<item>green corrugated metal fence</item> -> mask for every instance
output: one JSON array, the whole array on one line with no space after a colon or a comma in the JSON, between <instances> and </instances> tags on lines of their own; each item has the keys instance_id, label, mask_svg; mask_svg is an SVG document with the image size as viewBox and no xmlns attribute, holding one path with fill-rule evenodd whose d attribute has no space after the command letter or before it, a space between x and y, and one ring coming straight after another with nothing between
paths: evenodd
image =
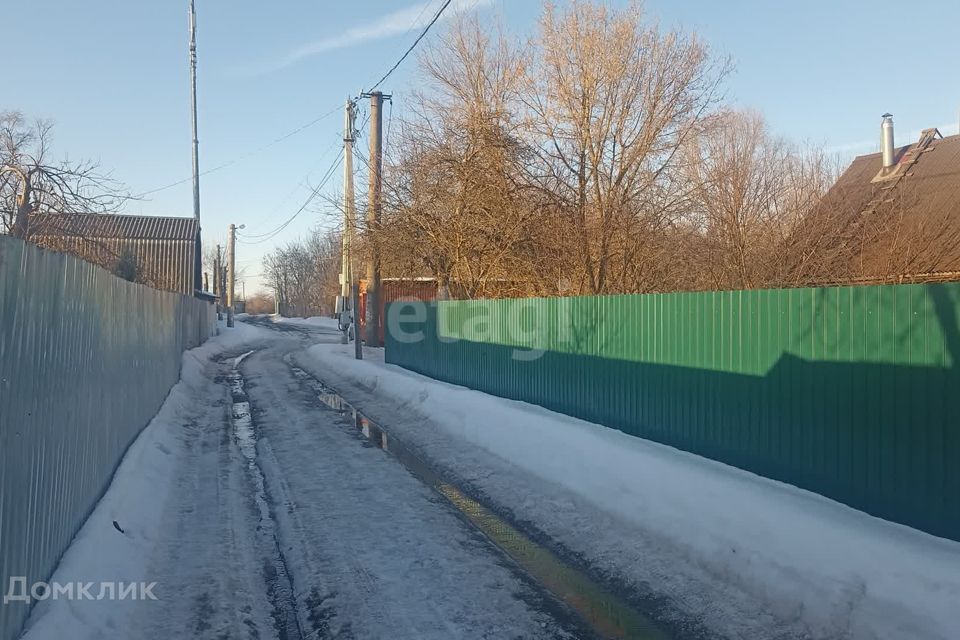
<instances>
[{"instance_id":1,"label":"green corrugated metal fence","mask_svg":"<svg viewBox=\"0 0 960 640\"><path fill-rule=\"evenodd\" d=\"M811 490L885 518L960 541L960 423L960 283L664 294L627 296L439 302L417 311L407 303L394 303L388 311L387 361L432 377L509 398L526 401L686 450Z\"/></svg>"}]
</instances>

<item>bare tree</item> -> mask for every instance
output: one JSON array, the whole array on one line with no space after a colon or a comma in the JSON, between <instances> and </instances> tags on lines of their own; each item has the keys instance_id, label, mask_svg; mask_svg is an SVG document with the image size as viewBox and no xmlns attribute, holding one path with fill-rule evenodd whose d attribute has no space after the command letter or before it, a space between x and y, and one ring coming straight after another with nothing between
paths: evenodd
<instances>
[{"instance_id":1,"label":"bare tree","mask_svg":"<svg viewBox=\"0 0 960 640\"><path fill-rule=\"evenodd\" d=\"M2 112L0 116L0 206L3 213L4 232L26 239L36 231L30 227L30 215L36 213L103 213L115 211L129 198L117 181L102 171L97 163L90 161L73 162L66 159L57 162L51 157L52 123L43 120L29 121L19 112Z\"/></svg>"},{"instance_id":2,"label":"bare tree","mask_svg":"<svg viewBox=\"0 0 960 640\"><path fill-rule=\"evenodd\" d=\"M751 288L760 283L769 270L776 238L774 231L778 216L787 215L777 203L786 193L786 167L791 158L787 144L770 136L759 113L726 111L716 115L702 133L691 138L685 148L687 159L685 167L691 193L691 218L700 231L699 251L693 253L709 288Z\"/></svg>"},{"instance_id":3,"label":"bare tree","mask_svg":"<svg viewBox=\"0 0 960 640\"><path fill-rule=\"evenodd\" d=\"M437 278L444 288L455 280L464 294L471 297L494 294L523 279L529 264L522 264L523 246L529 239L532 209L526 205L516 178L524 152L517 130L525 60L499 29L490 35L475 17L460 16L437 43L424 48L419 63L427 89L412 96L412 115L401 124L400 160L387 167L387 212L383 234L390 237L382 253L389 253L389 246L402 246L407 258L415 256L420 268Z\"/></svg>"},{"instance_id":4,"label":"bare tree","mask_svg":"<svg viewBox=\"0 0 960 640\"><path fill-rule=\"evenodd\" d=\"M281 314L295 316L332 315L335 298L339 291L338 278L340 263L340 237L338 233L320 229L312 231L305 240L296 240L278 248L263 258L264 279L278 301Z\"/></svg>"},{"instance_id":5,"label":"bare tree","mask_svg":"<svg viewBox=\"0 0 960 640\"><path fill-rule=\"evenodd\" d=\"M576 260L566 270L578 294L658 288L658 282L638 283L633 280L655 270L649 263L636 270L638 262L659 260L652 237L668 228L677 201L669 175L675 165L677 152L686 136L693 132L718 97L717 89L727 67L711 62L706 46L695 37L676 31L664 32L646 20L637 2L621 12L579 0L572 0L566 13L560 14L548 3L541 22L535 63L531 70L526 98L532 142L538 158L530 176L555 213L554 224L561 230Z\"/></svg>"},{"instance_id":6,"label":"bare tree","mask_svg":"<svg viewBox=\"0 0 960 640\"><path fill-rule=\"evenodd\" d=\"M246 301L246 312L252 315L269 314L274 312L275 306L274 298L266 294L257 293L250 296Z\"/></svg>"},{"instance_id":7,"label":"bare tree","mask_svg":"<svg viewBox=\"0 0 960 640\"><path fill-rule=\"evenodd\" d=\"M837 176L836 167L820 149L801 147L771 134L759 113L722 109L719 87L730 65L714 58L695 35L663 30L646 19L637 2L619 11L588 0L572 0L562 11L546 4L537 36L522 44L484 28L476 18L460 18L419 58L426 89L413 97L411 113L400 126L400 142L388 150L385 222L370 238L380 244L387 271L399 276L434 275L444 291L455 287L459 296L567 295L806 285L918 271L954 262L960 245L947 209L919 218L904 215L914 194L898 185L887 185L883 205L863 215L867 203L844 199L841 189L824 198Z\"/></svg>"}]
</instances>

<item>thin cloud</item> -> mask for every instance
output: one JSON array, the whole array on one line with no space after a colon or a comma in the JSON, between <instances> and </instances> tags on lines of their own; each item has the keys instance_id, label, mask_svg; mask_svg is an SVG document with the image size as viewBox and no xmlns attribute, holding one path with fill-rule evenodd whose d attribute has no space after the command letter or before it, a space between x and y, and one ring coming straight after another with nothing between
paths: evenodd
<instances>
[{"instance_id":1,"label":"thin cloud","mask_svg":"<svg viewBox=\"0 0 960 640\"><path fill-rule=\"evenodd\" d=\"M354 46L375 40L403 34L426 27L442 3L433 0L426 2L422 2L387 14L369 22L354 26L339 34L301 45L292 50L279 60L254 70L254 73L266 73L282 69L318 55ZM441 22L459 12L469 11L492 4L495 0L453 0L450 6L440 18Z\"/></svg>"}]
</instances>

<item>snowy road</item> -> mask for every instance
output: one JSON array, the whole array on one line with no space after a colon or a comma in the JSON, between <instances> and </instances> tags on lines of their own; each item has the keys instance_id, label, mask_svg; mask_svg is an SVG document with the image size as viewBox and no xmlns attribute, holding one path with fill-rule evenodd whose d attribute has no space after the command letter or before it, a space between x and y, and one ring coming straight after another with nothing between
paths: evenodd
<instances>
[{"instance_id":1,"label":"snowy road","mask_svg":"<svg viewBox=\"0 0 960 640\"><path fill-rule=\"evenodd\" d=\"M295 583L296 607L303 635L369 638L558 637L563 635L555 620L540 611L540 596L508 568L486 540L472 532L443 501L393 460L358 437L351 426L318 402L315 396L295 378L281 356L290 348L281 345L258 351L241 364L258 439L258 466L263 470L285 564Z\"/></svg>"},{"instance_id":2,"label":"snowy road","mask_svg":"<svg viewBox=\"0 0 960 640\"><path fill-rule=\"evenodd\" d=\"M91 554L109 555L111 545L142 537L143 575L156 583L157 601L73 603L69 608L40 603L26 637L90 637L155 638L542 638L591 637L576 620L506 560L493 544L462 520L443 498L421 483L385 452L371 446L337 413L324 406L294 374L284 356L311 343L340 340L337 334L319 329L288 329L284 331L257 330L257 338L207 364L176 416L175 441L154 442L172 460L172 486L157 492L159 529L143 532L140 516L120 506L107 507L126 533L103 530L104 539L82 533L54 578L88 577Z\"/></svg>"},{"instance_id":3,"label":"snowy road","mask_svg":"<svg viewBox=\"0 0 960 640\"><path fill-rule=\"evenodd\" d=\"M112 484L65 554L51 583L156 582L157 600L44 600L33 611L25 638L311 638L640 638L647 640L861 638L875 640L951 640L956 637L956 603L960 601L960 545L884 521L796 488L543 409L450 385L384 363L382 350L368 350L362 363L324 322L262 319L240 324L184 356L182 375L161 410L124 457ZM343 410L345 400L364 415Z\"/></svg>"}]
</instances>

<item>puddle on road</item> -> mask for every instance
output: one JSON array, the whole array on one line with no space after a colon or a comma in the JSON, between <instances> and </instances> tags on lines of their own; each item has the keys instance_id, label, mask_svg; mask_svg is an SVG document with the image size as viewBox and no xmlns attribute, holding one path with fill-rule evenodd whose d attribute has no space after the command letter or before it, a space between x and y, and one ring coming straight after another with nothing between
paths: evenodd
<instances>
[{"instance_id":1,"label":"puddle on road","mask_svg":"<svg viewBox=\"0 0 960 640\"><path fill-rule=\"evenodd\" d=\"M579 570L566 563L552 551L536 543L490 510L444 480L414 453L357 410L340 396L305 371L291 364L294 375L313 389L324 404L353 421L357 429L376 446L390 452L416 477L442 494L471 522L546 589L562 600L588 622L599 635L606 638L637 640L669 640L671 636L658 627L654 622Z\"/></svg>"},{"instance_id":2,"label":"puddle on road","mask_svg":"<svg viewBox=\"0 0 960 640\"><path fill-rule=\"evenodd\" d=\"M250 402L245 390L245 383L239 367L242 361L255 352L250 351L235 358L221 361L230 367L225 376L232 399L232 421L234 439L246 461L248 477L253 486L253 499L259 513L257 532L258 544L264 556L262 569L267 589L267 596L272 606L272 616L279 640L295 640L304 636L300 627L292 581L280 546L264 474L258 460L257 443L258 439Z\"/></svg>"}]
</instances>

